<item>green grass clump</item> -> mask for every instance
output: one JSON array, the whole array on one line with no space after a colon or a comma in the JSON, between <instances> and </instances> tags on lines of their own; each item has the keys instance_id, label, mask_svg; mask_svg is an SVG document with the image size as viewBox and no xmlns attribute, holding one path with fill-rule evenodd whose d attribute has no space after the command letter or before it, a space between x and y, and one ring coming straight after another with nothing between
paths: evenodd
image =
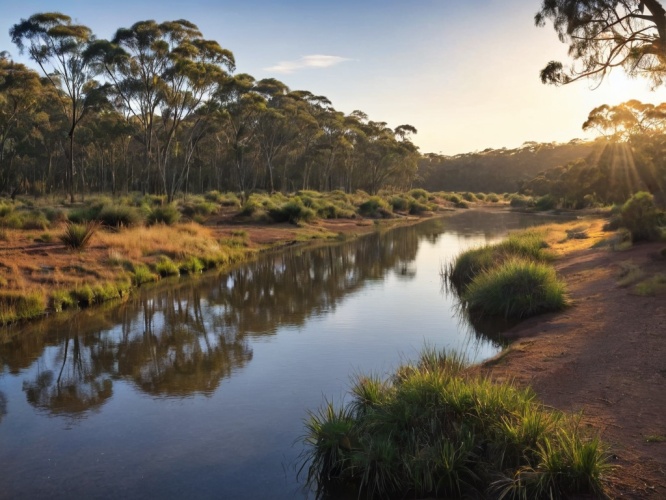
<instances>
[{"instance_id":1,"label":"green grass clump","mask_svg":"<svg viewBox=\"0 0 666 500\"><path fill-rule=\"evenodd\" d=\"M14 210L14 205L2 202L0 204L0 218L4 217L8 215Z\"/></svg>"},{"instance_id":2,"label":"green grass clump","mask_svg":"<svg viewBox=\"0 0 666 500\"><path fill-rule=\"evenodd\" d=\"M415 199L425 201L423 202L428 201L429 197L429 193L425 189L417 188L409 191L407 194L411 197Z\"/></svg>"},{"instance_id":3,"label":"green grass clump","mask_svg":"<svg viewBox=\"0 0 666 500\"><path fill-rule=\"evenodd\" d=\"M180 273L179 267L169 258L166 256L161 256L155 265L155 270L159 275L163 277L172 276L178 276Z\"/></svg>"},{"instance_id":4,"label":"green grass clump","mask_svg":"<svg viewBox=\"0 0 666 500\"><path fill-rule=\"evenodd\" d=\"M67 213L67 219L74 223L80 224L96 220L103 208L103 205L93 205L87 206L79 207L72 209Z\"/></svg>"},{"instance_id":5,"label":"green grass clump","mask_svg":"<svg viewBox=\"0 0 666 500\"><path fill-rule=\"evenodd\" d=\"M100 225L95 221L82 224L67 223L64 233L59 236L60 240L68 247L72 249L81 250L88 246L92 237Z\"/></svg>"},{"instance_id":6,"label":"green grass clump","mask_svg":"<svg viewBox=\"0 0 666 500\"><path fill-rule=\"evenodd\" d=\"M289 222L295 224L302 221L305 222L315 219L316 214L314 210L304 205L303 201L298 197L294 197L294 198L279 206L280 207L269 208L268 213L269 217L275 222Z\"/></svg>"},{"instance_id":7,"label":"green grass clump","mask_svg":"<svg viewBox=\"0 0 666 500\"><path fill-rule=\"evenodd\" d=\"M184 215L188 217L192 218L196 216L208 216L217 212L220 206L216 203L200 199L195 199L191 201L181 204L181 210Z\"/></svg>"},{"instance_id":8,"label":"green grass clump","mask_svg":"<svg viewBox=\"0 0 666 500\"><path fill-rule=\"evenodd\" d=\"M95 303L95 294L92 288L87 284L85 284L79 287L78 287L70 292L72 299L81 307L86 307L90 306Z\"/></svg>"},{"instance_id":9,"label":"green grass clump","mask_svg":"<svg viewBox=\"0 0 666 500\"><path fill-rule=\"evenodd\" d=\"M509 197L511 207L520 208L528 208L533 207L535 203L533 198L531 197L518 194L511 194Z\"/></svg>"},{"instance_id":10,"label":"green grass clump","mask_svg":"<svg viewBox=\"0 0 666 500\"><path fill-rule=\"evenodd\" d=\"M547 245L541 233L537 230L529 230L511 234L504 240L498 243L468 250L459 254L443 273L445 277L454 288L460 292L479 274L495 267L512 258L517 257L540 261L550 260L551 256L546 251Z\"/></svg>"},{"instance_id":11,"label":"green grass clump","mask_svg":"<svg viewBox=\"0 0 666 500\"><path fill-rule=\"evenodd\" d=\"M170 204L168 205L161 205L150 208L147 217L148 224L152 225L160 223L171 226L180 220L181 214L174 204Z\"/></svg>"},{"instance_id":12,"label":"green grass clump","mask_svg":"<svg viewBox=\"0 0 666 500\"><path fill-rule=\"evenodd\" d=\"M192 256L179 263L179 271L182 273L191 275L201 273L205 269L205 265L199 258Z\"/></svg>"},{"instance_id":13,"label":"green grass clump","mask_svg":"<svg viewBox=\"0 0 666 500\"><path fill-rule=\"evenodd\" d=\"M27 213L23 216L21 226L20 228L26 230L44 230L48 228L50 224L50 222L46 216L42 212L36 211L32 211Z\"/></svg>"},{"instance_id":14,"label":"green grass clump","mask_svg":"<svg viewBox=\"0 0 666 500\"><path fill-rule=\"evenodd\" d=\"M389 202L393 210L393 211L397 211L404 212L408 211L410 203L410 198L400 195L392 196L389 200Z\"/></svg>"},{"instance_id":15,"label":"green grass clump","mask_svg":"<svg viewBox=\"0 0 666 500\"><path fill-rule=\"evenodd\" d=\"M33 292L27 293L12 291L0 291L0 324L5 325L16 321L35 318L44 314L46 310L46 298L42 292Z\"/></svg>"},{"instance_id":16,"label":"green grass clump","mask_svg":"<svg viewBox=\"0 0 666 500\"><path fill-rule=\"evenodd\" d=\"M539 211L546 211L555 209L557 206L557 202L556 198L549 194L547 194L538 198L535 203L535 208Z\"/></svg>"},{"instance_id":17,"label":"green grass clump","mask_svg":"<svg viewBox=\"0 0 666 500\"><path fill-rule=\"evenodd\" d=\"M363 216L373 218L386 218L391 217L392 214L391 209L387 201L378 196L372 196L360 204L358 208L358 213Z\"/></svg>"},{"instance_id":18,"label":"green grass clump","mask_svg":"<svg viewBox=\"0 0 666 500\"><path fill-rule=\"evenodd\" d=\"M486 197L486 201L493 203L498 203L500 200L499 196L497 194L493 193L489 193Z\"/></svg>"},{"instance_id":19,"label":"green grass clump","mask_svg":"<svg viewBox=\"0 0 666 500\"><path fill-rule=\"evenodd\" d=\"M431 207L426 203L420 201L416 199L412 199L409 204L409 213L412 215L418 215L422 214L431 210Z\"/></svg>"},{"instance_id":20,"label":"green grass clump","mask_svg":"<svg viewBox=\"0 0 666 500\"><path fill-rule=\"evenodd\" d=\"M508 319L520 319L547 312L562 310L568 304L564 284L558 280L554 269L550 266L545 264L523 259L514 258L476 276L464 291L462 298L469 310L481 316L501 316Z\"/></svg>"},{"instance_id":21,"label":"green grass clump","mask_svg":"<svg viewBox=\"0 0 666 500\"><path fill-rule=\"evenodd\" d=\"M478 201L478 199L474 193L470 192L465 192L461 194L463 199L464 200L468 202L474 202Z\"/></svg>"},{"instance_id":22,"label":"green grass clump","mask_svg":"<svg viewBox=\"0 0 666 500\"><path fill-rule=\"evenodd\" d=\"M98 212L96 219L103 223L105 225L115 227L127 227L140 224L143 222L143 218L140 212L134 207L123 205L113 205L106 205Z\"/></svg>"},{"instance_id":23,"label":"green grass clump","mask_svg":"<svg viewBox=\"0 0 666 500\"><path fill-rule=\"evenodd\" d=\"M457 204L461 203L462 199L460 196L454 193L448 193L444 198L448 201L452 203L457 205Z\"/></svg>"},{"instance_id":24,"label":"green grass clump","mask_svg":"<svg viewBox=\"0 0 666 500\"><path fill-rule=\"evenodd\" d=\"M634 288L635 293L642 296L654 296L666 292L666 274L660 273L654 275L647 279L637 284Z\"/></svg>"},{"instance_id":25,"label":"green grass clump","mask_svg":"<svg viewBox=\"0 0 666 500\"><path fill-rule=\"evenodd\" d=\"M495 383L466 369L466 362L461 357L426 349L418 362L400 367L392 377L383 380L375 376L358 376L352 388L350 401L339 407L327 402L319 411L310 412L306 422L305 445L300 472L305 472L307 484L316 488L318 497L339 495L374 498L565 498L576 495L601 495L609 467L604 446L598 439L583 436L577 421L558 412L547 409L537 401L532 391L519 389L508 383Z\"/></svg>"},{"instance_id":26,"label":"green grass clump","mask_svg":"<svg viewBox=\"0 0 666 500\"><path fill-rule=\"evenodd\" d=\"M131 273L131 279L134 286L140 286L143 284L158 281L159 279L159 275L152 272L147 265L141 263L139 264L134 264L133 269Z\"/></svg>"},{"instance_id":27,"label":"green grass clump","mask_svg":"<svg viewBox=\"0 0 666 500\"><path fill-rule=\"evenodd\" d=\"M78 304L69 292L64 290L55 290L51 295L50 301L52 309L56 312L61 312L64 310L74 307Z\"/></svg>"}]
</instances>

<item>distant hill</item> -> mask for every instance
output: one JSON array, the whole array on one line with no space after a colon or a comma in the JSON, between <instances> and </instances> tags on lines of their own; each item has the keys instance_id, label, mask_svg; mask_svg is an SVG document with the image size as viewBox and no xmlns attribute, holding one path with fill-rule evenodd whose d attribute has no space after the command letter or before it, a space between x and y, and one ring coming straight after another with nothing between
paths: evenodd
<instances>
[{"instance_id":1,"label":"distant hill","mask_svg":"<svg viewBox=\"0 0 666 500\"><path fill-rule=\"evenodd\" d=\"M528 181L547 169L563 165L576 160L586 158L595 153L598 154L605 144L601 141L584 141L576 139L566 143L545 143L527 142L515 149L488 149L478 152L447 156L432 154L424 154L419 164L419 186L431 191L516 192L521 182Z\"/></svg>"}]
</instances>

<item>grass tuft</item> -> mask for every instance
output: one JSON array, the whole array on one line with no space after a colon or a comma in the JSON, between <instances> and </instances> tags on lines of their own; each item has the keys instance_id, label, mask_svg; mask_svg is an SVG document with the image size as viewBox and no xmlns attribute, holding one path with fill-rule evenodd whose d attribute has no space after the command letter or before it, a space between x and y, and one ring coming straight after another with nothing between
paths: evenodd
<instances>
[{"instance_id":1,"label":"grass tuft","mask_svg":"<svg viewBox=\"0 0 666 500\"><path fill-rule=\"evenodd\" d=\"M97 222L88 222L83 224L67 223L65 231L60 237L60 240L68 247L72 249L81 250L88 246L92 237L98 229L99 225Z\"/></svg>"}]
</instances>

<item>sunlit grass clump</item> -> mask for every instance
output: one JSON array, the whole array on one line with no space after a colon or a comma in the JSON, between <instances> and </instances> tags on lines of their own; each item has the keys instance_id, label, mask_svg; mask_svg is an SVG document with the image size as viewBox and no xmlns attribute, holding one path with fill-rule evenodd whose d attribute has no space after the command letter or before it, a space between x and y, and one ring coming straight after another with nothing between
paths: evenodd
<instances>
[{"instance_id":1,"label":"sunlit grass clump","mask_svg":"<svg viewBox=\"0 0 666 500\"><path fill-rule=\"evenodd\" d=\"M31 319L43 315L46 310L46 298L44 294L39 291L30 292L28 293L13 291L0 291L0 326L17 321L27 319Z\"/></svg>"},{"instance_id":2,"label":"sunlit grass clump","mask_svg":"<svg viewBox=\"0 0 666 500\"><path fill-rule=\"evenodd\" d=\"M568 303L564 284L557 278L555 271L552 267L546 264L518 258L514 258L478 275L466 288L462 297L471 313L483 316L499 316L509 319L520 319L547 312L559 311L566 307Z\"/></svg>"},{"instance_id":3,"label":"sunlit grass clump","mask_svg":"<svg viewBox=\"0 0 666 500\"><path fill-rule=\"evenodd\" d=\"M310 414L306 422L305 448L301 470L320 497L331 495L373 498L562 498L582 494L602 494L605 473L609 470L605 450L599 439L583 436L575 418L544 408L531 391L519 389L508 383L497 383L467 370L464 359L427 348L417 363L401 367L390 379L358 376L351 391L351 400L339 407L330 403Z\"/></svg>"},{"instance_id":4,"label":"sunlit grass clump","mask_svg":"<svg viewBox=\"0 0 666 500\"><path fill-rule=\"evenodd\" d=\"M99 224L95 222L88 222L83 224L67 223L64 233L60 235L60 240L69 248L77 250L81 250L88 246L92 237L96 232L99 226Z\"/></svg>"}]
</instances>

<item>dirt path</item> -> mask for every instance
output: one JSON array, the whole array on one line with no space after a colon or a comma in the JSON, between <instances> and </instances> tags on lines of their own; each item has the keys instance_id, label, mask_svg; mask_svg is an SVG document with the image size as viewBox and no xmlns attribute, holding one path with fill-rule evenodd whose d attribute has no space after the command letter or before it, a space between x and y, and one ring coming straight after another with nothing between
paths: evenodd
<instances>
[{"instance_id":1,"label":"dirt path","mask_svg":"<svg viewBox=\"0 0 666 500\"><path fill-rule=\"evenodd\" d=\"M632 287L623 288L617 284L621 267L631 263L645 271L647 275L666 272L666 259L658 258L658 251L664 247L664 243L639 245L622 252L592 249L575 252L555 265L567 282L574 305L567 312L530 319L508 332L508 337L515 340L510 349L484 366L496 379L514 379L519 385L531 385L545 404L565 411L582 412L582 422L601 433L602 438L610 444L615 467L609 491L610 497L637 498L666 498L666 294L662 292L653 297L636 295Z\"/></svg>"}]
</instances>

